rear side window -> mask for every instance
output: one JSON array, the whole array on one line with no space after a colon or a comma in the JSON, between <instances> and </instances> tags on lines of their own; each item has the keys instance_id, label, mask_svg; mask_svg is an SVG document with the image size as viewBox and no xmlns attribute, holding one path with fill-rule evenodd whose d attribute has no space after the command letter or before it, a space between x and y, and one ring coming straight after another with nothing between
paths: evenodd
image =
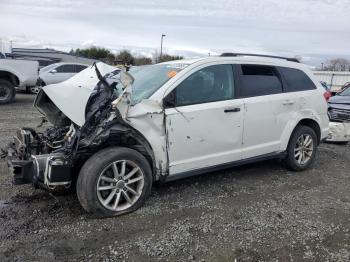
<instances>
[{"instance_id":1,"label":"rear side window","mask_svg":"<svg viewBox=\"0 0 350 262\"><path fill-rule=\"evenodd\" d=\"M309 77L302 71L298 69L291 68L279 67L279 70L283 76L287 84L285 88L285 92L292 92L310 90L316 89L315 85Z\"/></svg>"},{"instance_id":2,"label":"rear side window","mask_svg":"<svg viewBox=\"0 0 350 262\"><path fill-rule=\"evenodd\" d=\"M68 65L63 65L56 68L57 72L60 73L74 73L74 65L70 64L66 64Z\"/></svg>"},{"instance_id":3,"label":"rear side window","mask_svg":"<svg viewBox=\"0 0 350 262\"><path fill-rule=\"evenodd\" d=\"M282 83L280 79L277 71L275 67L271 66L255 65L242 65L241 68L242 73L240 79L241 84L240 93L240 97L251 97L268 95L281 93L283 92Z\"/></svg>"}]
</instances>

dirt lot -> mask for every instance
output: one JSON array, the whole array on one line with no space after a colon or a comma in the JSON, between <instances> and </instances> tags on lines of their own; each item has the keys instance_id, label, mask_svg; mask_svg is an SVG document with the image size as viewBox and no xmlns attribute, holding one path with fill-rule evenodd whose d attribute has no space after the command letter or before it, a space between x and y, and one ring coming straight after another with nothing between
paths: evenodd
<instances>
[{"instance_id":1,"label":"dirt lot","mask_svg":"<svg viewBox=\"0 0 350 262\"><path fill-rule=\"evenodd\" d=\"M293 173L285 170L278 162L272 161L237 168L162 185L156 185L146 205L137 212L120 217L105 219L94 219L82 210L75 195L65 196L53 196L45 192L33 189L29 186L13 187L5 162L0 161L0 261L50 261L54 260L129 261L236 261L302 261L350 261L350 192L349 188L350 146L321 144L315 165L310 170L300 173ZM0 146L10 140L17 126L36 126L40 121L40 116L32 107L33 95L18 94L16 103L0 107Z\"/></svg>"}]
</instances>

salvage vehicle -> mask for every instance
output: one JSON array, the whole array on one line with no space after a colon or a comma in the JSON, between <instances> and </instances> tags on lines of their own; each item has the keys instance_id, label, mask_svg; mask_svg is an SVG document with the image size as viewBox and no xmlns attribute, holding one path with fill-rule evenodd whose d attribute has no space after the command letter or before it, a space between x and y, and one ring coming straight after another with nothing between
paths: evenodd
<instances>
[{"instance_id":1,"label":"salvage vehicle","mask_svg":"<svg viewBox=\"0 0 350 262\"><path fill-rule=\"evenodd\" d=\"M330 121L331 121L330 126L330 134L327 141L332 142L337 142L348 143L350 140L350 85L334 96L329 99L328 104L329 106L328 110Z\"/></svg>"},{"instance_id":2,"label":"salvage vehicle","mask_svg":"<svg viewBox=\"0 0 350 262\"><path fill-rule=\"evenodd\" d=\"M236 54L225 54L218 57L173 61L131 69L127 72L112 70L102 63L89 67L65 82L43 87L36 99L35 106L54 125L42 133L26 127L19 130L7 152L8 163L16 184L29 183L48 190L76 185L77 196L84 209L99 216L114 216L134 211L143 205L155 181L165 182L248 163L274 158L282 158L290 170L299 171L307 169L314 161L318 144L329 135L329 122L323 88L306 66L293 59L258 55Z\"/></svg>"},{"instance_id":3,"label":"salvage vehicle","mask_svg":"<svg viewBox=\"0 0 350 262\"><path fill-rule=\"evenodd\" d=\"M28 91L30 87L35 86L38 78L38 71L39 65L37 61L32 61L11 59L7 58L2 54L0 57L0 105L12 102L15 98L16 93L16 89Z\"/></svg>"}]
</instances>

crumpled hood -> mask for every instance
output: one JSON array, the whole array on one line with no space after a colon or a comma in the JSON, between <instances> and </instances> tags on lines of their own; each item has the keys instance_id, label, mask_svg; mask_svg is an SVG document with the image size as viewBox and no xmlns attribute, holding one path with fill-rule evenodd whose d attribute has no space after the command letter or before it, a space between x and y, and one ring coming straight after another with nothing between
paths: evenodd
<instances>
[{"instance_id":1,"label":"crumpled hood","mask_svg":"<svg viewBox=\"0 0 350 262\"><path fill-rule=\"evenodd\" d=\"M88 68L82 71L71 78L63 82L46 86L42 90L62 113L78 126L82 126L85 122L85 115L86 105L93 90L100 80L97 76L95 66L89 66ZM99 62L96 65L102 76L114 71L118 68ZM39 111L47 116L50 115L49 111L50 107L44 107L37 104L40 93L37 98L35 104ZM48 117L50 123L56 115L51 113L51 119Z\"/></svg>"}]
</instances>

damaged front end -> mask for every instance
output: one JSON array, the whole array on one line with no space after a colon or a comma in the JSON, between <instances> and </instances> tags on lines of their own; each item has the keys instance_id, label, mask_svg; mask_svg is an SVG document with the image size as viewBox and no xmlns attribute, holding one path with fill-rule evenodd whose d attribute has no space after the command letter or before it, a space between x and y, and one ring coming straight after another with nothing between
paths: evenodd
<instances>
[{"instance_id":1,"label":"damaged front end","mask_svg":"<svg viewBox=\"0 0 350 262\"><path fill-rule=\"evenodd\" d=\"M31 128L24 127L18 130L13 142L7 148L7 160L9 168L13 175L13 184L22 184L31 183L36 187L51 189L62 186L69 187L76 178L76 174L87 159L97 151L113 143L126 144L137 147L142 143L142 137L129 127L122 118L119 110L112 102L123 97L127 97L126 90L132 79L127 73L122 72L118 69L100 63L89 68L72 78L60 84L51 85L43 88L38 95L35 102L35 106L46 118L53 125L42 132L37 131ZM147 151L144 145L142 150Z\"/></svg>"},{"instance_id":2,"label":"damaged front end","mask_svg":"<svg viewBox=\"0 0 350 262\"><path fill-rule=\"evenodd\" d=\"M346 143L350 142L350 89L346 89L337 95L330 98L328 105L329 105L328 109L328 113L330 121L330 133L327 139L328 142L342 143Z\"/></svg>"},{"instance_id":3,"label":"damaged front end","mask_svg":"<svg viewBox=\"0 0 350 262\"><path fill-rule=\"evenodd\" d=\"M55 128L56 127L48 128L44 133L37 133L34 129L24 127L18 130L13 142L8 146L7 153L8 166L12 172L14 184L34 183L32 184L38 187L40 182L44 183L46 179L46 184L50 186L57 185L69 185L71 181L69 169L70 164L64 157L64 152L58 152L54 153L55 150L64 147L64 137L67 132L67 128L63 127ZM61 175L57 176L57 171L61 172L63 168L65 176L64 179Z\"/></svg>"}]
</instances>

